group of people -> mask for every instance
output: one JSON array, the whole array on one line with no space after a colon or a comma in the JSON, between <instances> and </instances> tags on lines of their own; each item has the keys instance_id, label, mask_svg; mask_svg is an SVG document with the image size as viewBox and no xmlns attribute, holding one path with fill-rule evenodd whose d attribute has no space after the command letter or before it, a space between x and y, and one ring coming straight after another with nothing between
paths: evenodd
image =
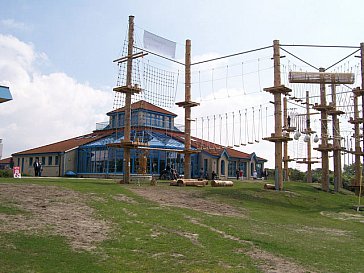
<instances>
[{"instance_id":1,"label":"group of people","mask_svg":"<svg viewBox=\"0 0 364 273\"><path fill-rule=\"evenodd\" d=\"M42 173L43 169L43 167L41 163L37 158L33 164L35 176L39 176L40 177Z\"/></svg>"},{"instance_id":2,"label":"group of people","mask_svg":"<svg viewBox=\"0 0 364 273\"><path fill-rule=\"evenodd\" d=\"M159 179L174 180L175 180L180 177L179 176L176 169L172 167L168 164L167 163L166 169L163 170L160 174L160 175Z\"/></svg>"},{"instance_id":3,"label":"group of people","mask_svg":"<svg viewBox=\"0 0 364 273\"><path fill-rule=\"evenodd\" d=\"M239 169L237 169L236 172L236 179L238 180L240 180L238 179L243 180L243 170Z\"/></svg>"}]
</instances>

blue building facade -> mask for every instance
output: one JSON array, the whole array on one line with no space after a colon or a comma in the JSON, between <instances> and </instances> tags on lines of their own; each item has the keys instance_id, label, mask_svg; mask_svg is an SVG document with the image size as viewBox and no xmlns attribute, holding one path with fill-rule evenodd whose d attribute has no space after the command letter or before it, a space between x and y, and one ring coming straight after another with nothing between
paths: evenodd
<instances>
[{"instance_id":1,"label":"blue building facade","mask_svg":"<svg viewBox=\"0 0 364 273\"><path fill-rule=\"evenodd\" d=\"M130 164L131 170L131 174L145 174L158 176L168 165L177 170L178 174L183 174L184 158L184 136L183 132L176 128L174 124L175 114L144 101L140 101L132 104L131 124L132 128L131 135L131 141L139 142L144 144L140 148L131 150L131 159ZM77 164L77 174L82 176L95 175L122 175L124 166L123 161L124 157L122 148L117 148L109 144L118 143L124 139L124 118L125 112L123 107L108 113L109 119L109 123L103 130L111 132L108 136L78 147ZM201 167L204 170L205 176L209 177L212 171L223 177L236 177L236 171L240 169L244 171L244 175L247 179L253 174L253 169L258 171L263 170L265 159L259 158L254 154L249 155L245 153L192 137L192 149L197 150L191 157L191 177L199 177L201 172Z\"/></svg>"}]
</instances>

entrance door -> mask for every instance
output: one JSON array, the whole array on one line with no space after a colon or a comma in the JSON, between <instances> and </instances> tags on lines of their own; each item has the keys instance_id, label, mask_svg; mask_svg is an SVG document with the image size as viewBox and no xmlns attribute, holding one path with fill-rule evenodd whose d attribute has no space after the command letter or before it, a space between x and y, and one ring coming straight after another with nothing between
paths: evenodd
<instances>
[{"instance_id":1,"label":"entrance door","mask_svg":"<svg viewBox=\"0 0 364 273\"><path fill-rule=\"evenodd\" d=\"M208 174L208 159L204 159L203 167L204 173L205 178Z\"/></svg>"}]
</instances>

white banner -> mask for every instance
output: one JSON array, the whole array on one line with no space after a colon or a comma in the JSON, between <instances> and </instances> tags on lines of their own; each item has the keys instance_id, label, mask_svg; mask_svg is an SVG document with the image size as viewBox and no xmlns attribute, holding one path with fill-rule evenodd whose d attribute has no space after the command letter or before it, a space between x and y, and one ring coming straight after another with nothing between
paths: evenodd
<instances>
[{"instance_id":1,"label":"white banner","mask_svg":"<svg viewBox=\"0 0 364 273\"><path fill-rule=\"evenodd\" d=\"M175 58L176 43L172 41L166 39L144 30L144 34L143 38L144 48L151 51L164 55L171 58Z\"/></svg>"}]
</instances>

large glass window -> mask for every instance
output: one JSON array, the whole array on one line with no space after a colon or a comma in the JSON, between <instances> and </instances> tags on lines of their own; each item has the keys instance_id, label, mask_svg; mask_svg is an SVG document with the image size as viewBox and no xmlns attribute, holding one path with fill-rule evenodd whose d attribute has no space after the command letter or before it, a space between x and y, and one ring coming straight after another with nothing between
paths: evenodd
<instances>
[{"instance_id":1,"label":"large glass window","mask_svg":"<svg viewBox=\"0 0 364 273\"><path fill-rule=\"evenodd\" d=\"M225 175L225 160L221 160L221 175Z\"/></svg>"},{"instance_id":2,"label":"large glass window","mask_svg":"<svg viewBox=\"0 0 364 273\"><path fill-rule=\"evenodd\" d=\"M247 163L245 162L240 162L239 166L240 170L244 171L243 172L243 176L247 176Z\"/></svg>"},{"instance_id":3,"label":"large glass window","mask_svg":"<svg viewBox=\"0 0 364 273\"><path fill-rule=\"evenodd\" d=\"M236 175L236 161L229 161L228 164L228 176L231 177L235 177Z\"/></svg>"},{"instance_id":4,"label":"large glass window","mask_svg":"<svg viewBox=\"0 0 364 273\"><path fill-rule=\"evenodd\" d=\"M52 165L52 161L53 157L51 156L49 156L48 159L48 165Z\"/></svg>"},{"instance_id":5,"label":"large glass window","mask_svg":"<svg viewBox=\"0 0 364 273\"><path fill-rule=\"evenodd\" d=\"M33 157L30 157L29 160L29 166L32 166L33 164Z\"/></svg>"}]
</instances>

